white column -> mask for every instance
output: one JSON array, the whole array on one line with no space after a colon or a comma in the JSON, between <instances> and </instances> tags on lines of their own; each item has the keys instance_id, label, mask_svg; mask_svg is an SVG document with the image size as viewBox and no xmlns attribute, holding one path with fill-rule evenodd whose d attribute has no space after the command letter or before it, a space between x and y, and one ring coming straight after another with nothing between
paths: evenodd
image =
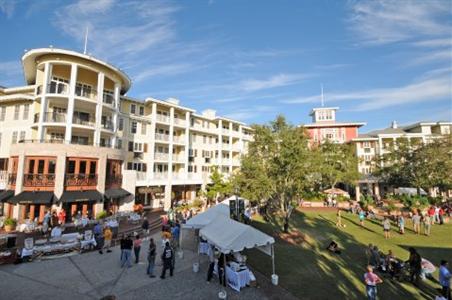
<instances>
[{"instance_id":1,"label":"white column","mask_svg":"<svg viewBox=\"0 0 452 300\"><path fill-rule=\"evenodd\" d=\"M155 141L156 127L156 123L157 107L156 103L152 103L151 118L151 127L150 129L151 133L151 137L149 146L150 156L150 162L149 167L147 170L147 178L149 178L153 179L154 170L155 150ZM151 174L151 176L148 175Z\"/></svg>"},{"instance_id":2,"label":"white column","mask_svg":"<svg viewBox=\"0 0 452 300\"><path fill-rule=\"evenodd\" d=\"M220 173L221 172L222 156L222 120L219 120L218 125L218 154L217 164L219 168Z\"/></svg>"},{"instance_id":3,"label":"white column","mask_svg":"<svg viewBox=\"0 0 452 300\"><path fill-rule=\"evenodd\" d=\"M72 131L72 124L74 112L75 100L75 91L77 76L77 66L75 63L71 64L71 71L69 87L68 105L67 114L65 137L65 141L66 145L71 143Z\"/></svg>"},{"instance_id":4,"label":"white column","mask_svg":"<svg viewBox=\"0 0 452 300\"><path fill-rule=\"evenodd\" d=\"M164 211L168 211L171 206L171 199L172 189L171 184L166 184L164 188Z\"/></svg>"},{"instance_id":5,"label":"white column","mask_svg":"<svg viewBox=\"0 0 452 300\"><path fill-rule=\"evenodd\" d=\"M233 125L231 121L229 124L229 160L228 158L229 164L229 173L233 174L232 173L232 139Z\"/></svg>"},{"instance_id":6,"label":"white column","mask_svg":"<svg viewBox=\"0 0 452 300\"><path fill-rule=\"evenodd\" d=\"M170 130L169 143L169 150L168 169L168 180L171 186L172 177L173 173L172 171L173 155L173 141L174 133L173 135L174 125L174 107L171 107L170 110L170 125L169 132Z\"/></svg>"},{"instance_id":7,"label":"white column","mask_svg":"<svg viewBox=\"0 0 452 300\"><path fill-rule=\"evenodd\" d=\"M239 125L239 147L240 155L242 155L244 151L243 140L243 129L242 125Z\"/></svg>"},{"instance_id":8,"label":"white column","mask_svg":"<svg viewBox=\"0 0 452 300\"><path fill-rule=\"evenodd\" d=\"M38 139L40 140L44 139L44 137L45 131L43 126L45 114L47 113L47 97L46 99L47 87L51 81L52 71L52 66L53 65L48 62L46 62L44 66L44 75L41 92L41 103L38 128Z\"/></svg>"},{"instance_id":9,"label":"white column","mask_svg":"<svg viewBox=\"0 0 452 300\"><path fill-rule=\"evenodd\" d=\"M93 145L98 145L100 144L101 128L101 123L103 104L103 92L105 75L101 72L98 73L97 90L97 102L96 106L95 125L95 129Z\"/></svg>"},{"instance_id":10,"label":"white column","mask_svg":"<svg viewBox=\"0 0 452 300\"><path fill-rule=\"evenodd\" d=\"M113 130L114 134L111 142L112 144L112 148L114 148L115 147L117 138L118 122L119 107L120 101L120 87L121 89L120 83L115 83L114 90L114 102L115 108L112 119L113 126Z\"/></svg>"},{"instance_id":11,"label":"white column","mask_svg":"<svg viewBox=\"0 0 452 300\"><path fill-rule=\"evenodd\" d=\"M189 162L188 158L188 154L190 147L190 137L189 139L190 131L190 112L186 112L185 116L186 122L185 120L186 125L185 132L185 139L184 162L184 178L187 179L188 179L188 164Z\"/></svg>"}]
</instances>

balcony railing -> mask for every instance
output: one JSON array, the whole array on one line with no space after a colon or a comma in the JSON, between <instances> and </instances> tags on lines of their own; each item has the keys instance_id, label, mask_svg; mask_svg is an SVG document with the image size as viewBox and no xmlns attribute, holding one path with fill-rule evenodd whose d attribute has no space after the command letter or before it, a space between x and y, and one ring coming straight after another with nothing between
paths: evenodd
<instances>
[{"instance_id":1,"label":"balcony railing","mask_svg":"<svg viewBox=\"0 0 452 300\"><path fill-rule=\"evenodd\" d=\"M167 179L168 177L168 173L166 172L154 172L154 179Z\"/></svg>"},{"instance_id":2,"label":"balcony railing","mask_svg":"<svg viewBox=\"0 0 452 300\"><path fill-rule=\"evenodd\" d=\"M73 124L88 126L94 126L95 122L95 119L92 117L91 116L87 118L81 118L78 116L74 115L72 120Z\"/></svg>"},{"instance_id":3,"label":"balcony railing","mask_svg":"<svg viewBox=\"0 0 452 300\"><path fill-rule=\"evenodd\" d=\"M55 174L24 174L24 179L23 183L25 187L53 187L55 184Z\"/></svg>"},{"instance_id":4,"label":"balcony railing","mask_svg":"<svg viewBox=\"0 0 452 300\"><path fill-rule=\"evenodd\" d=\"M107 93L104 92L103 95L103 103L111 105L113 105L114 101L114 95Z\"/></svg>"},{"instance_id":5,"label":"balcony railing","mask_svg":"<svg viewBox=\"0 0 452 300\"><path fill-rule=\"evenodd\" d=\"M107 187L117 186L121 186L122 184L122 180L123 176L121 175L108 175L107 173L106 181L106 183L105 181Z\"/></svg>"},{"instance_id":6,"label":"balcony railing","mask_svg":"<svg viewBox=\"0 0 452 300\"><path fill-rule=\"evenodd\" d=\"M113 128L113 122L111 121L105 121L101 122L101 125L103 129L112 130L113 130L114 126Z\"/></svg>"},{"instance_id":7,"label":"balcony railing","mask_svg":"<svg viewBox=\"0 0 452 300\"><path fill-rule=\"evenodd\" d=\"M184 119L176 118L174 118L174 123L177 125L181 126L185 126L186 122Z\"/></svg>"},{"instance_id":8,"label":"balcony railing","mask_svg":"<svg viewBox=\"0 0 452 300\"><path fill-rule=\"evenodd\" d=\"M56 144L60 144L64 143L64 140L62 139L29 139L25 140L21 140L17 143L26 143L24 144L33 143L45 143Z\"/></svg>"},{"instance_id":9,"label":"balcony railing","mask_svg":"<svg viewBox=\"0 0 452 300\"><path fill-rule=\"evenodd\" d=\"M155 134L155 138L156 140L165 141L169 141L169 135L157 133Z\"/></svg>"},{"instance_id":10,"label":"balcony railing","mask_svg":"<svg viewBox=\"0 0 452 300\"><path fill-rule=\"evenodd\" d=\"M76 85L75 90L75 95L81 97L91 99L95 99L97 96L97 92L96 90L92 88L88 88L78 85Z\"/></svg>"},{"instance_id":11,"label":"balcony railing","mask_svg":"<svg viewBox=\"0 0 452 300\"><path fill-rule=\"evenodd\" d=\"M157 121L168 123L169 123L169 117L164 115L157 114Z\"/></svg>"},{"instance_id":12,"label":"balcony railing","mask_svg":"<svg viewBox=\"0 0 452 300\"><path fill-rule=\"evenodd\" d=\"M173 142L178 143L184 143L184 137L180 136L173 136Z\"/></svg>"},{"instance_id":13,"label":"balcony railing","mask_svg":"<svg viewBox=\"0 0 452 300\"><path fill-rule=\"evenodd\" d=\"M145 172L137 171L136 173L137 177L137 181L142 181L147 179L147 173Z\"/></svg>"},{"instance_id":14,"label":"balcony railing","mask_svg":"<svg viewBox=\"0 0 452 300\"><path fill-rule=\"evenodd\" d=\"M8 184L11 185L15 185L16 183L17 174L15 173L9 173L8 178Z\"/></svg>"},{"instance_id":15,"label":"balcony railing","mask_svg":"<svg viewBox=\"0 0 452 300\"><path fill-rule=\"evenodd\" d=\"M155 155L155 160L161 160L166 161L170 158L169 157L168 153L164 153L156 152Z\"/></svg>"},{"instance_id":16,"label":"balcony railing","mask_svg":"<svg viewBox=\"0 0 452 300\"><path fill-rule=\"evenodd\" d=\"M172 160L175 162L184 162L185 157L183 156L185 155L179 154L173 154Z\"/></svg>"},{"instance_id":17,"label":"balcony railing","mask_svg":"<svg viewBox=\"0 0 452 300\"><path fill-rule=\"evenodd\" d=\"M66 186L96 186L97 184L97 174L66 174L65 178Z\"/></svg>"},{"instance_id":18,"label":"balcony railing","mask_svg":"<svg viewBox=\"0 0 452 300\"><path fill-rule=\"evenodd\" d=\"M66 114L62 113L50 112L46 112L48 113L44 113L43 123L44 122L61 123L65 123L66 121ZM40 114L41 113L36 113L34 116L34 122L37 123L39 122Z\"/></svg>"},{"instance_id":19,"label":"balcony railing","mask_svg":"<svg viewBox=\"0 0 452 300\"><path fill-rule=\"evenodd\" d=\"M54 94L58 94L67 95L69 90L69 87L67 83L57 82L51 82L51 83L47 85L47 93Z\"/></svg>"}]
</instances>

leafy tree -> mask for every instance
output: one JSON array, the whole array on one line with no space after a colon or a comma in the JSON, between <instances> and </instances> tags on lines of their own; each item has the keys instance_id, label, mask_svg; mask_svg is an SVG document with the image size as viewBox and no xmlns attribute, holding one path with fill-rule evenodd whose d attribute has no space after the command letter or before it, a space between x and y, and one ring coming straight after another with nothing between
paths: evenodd
<instances>
[{"instance_id":1,"label":"leafy tree","mask_svg":"<svg viewBox=\"0 0 452 300\"><path fill-rule=\"evenodd\" d=\"M213 182L211 184L207 185L205 195L207 197L208 201L212 201L216 202L219 199L232 192L232 186L230 181L225 179L223 174L221 174L218 170L218 166L214 166L216 167L213 167L213 171L209 179Z\"/></svg>"}]
</instances>

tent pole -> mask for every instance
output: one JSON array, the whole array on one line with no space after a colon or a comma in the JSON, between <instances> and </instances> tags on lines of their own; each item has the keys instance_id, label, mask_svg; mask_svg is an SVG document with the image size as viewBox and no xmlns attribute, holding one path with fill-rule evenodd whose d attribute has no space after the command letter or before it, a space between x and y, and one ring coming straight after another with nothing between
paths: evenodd
<instances>
[{"instance_id":1,"label":"tent pole","mask_svg":"<svg viewBox=\"0 0 452 300\"><path fill-rule=\"evenodd\" d=\"M223 254L224 263L223 268L223 286L227 287L226 286L226 254Z\"/></svg>"},{"instance_id":2,"label":"tent pole","mask_svg":"<svg viewBox=\"0 0 452 300\"><path fill-rule=\"evenodd\" d=\"M272 273L273 271L272 275L275 274L275 268L274 253L274 247L273 243L271 248L272 260Z\"/></svg>"}]
</instances>

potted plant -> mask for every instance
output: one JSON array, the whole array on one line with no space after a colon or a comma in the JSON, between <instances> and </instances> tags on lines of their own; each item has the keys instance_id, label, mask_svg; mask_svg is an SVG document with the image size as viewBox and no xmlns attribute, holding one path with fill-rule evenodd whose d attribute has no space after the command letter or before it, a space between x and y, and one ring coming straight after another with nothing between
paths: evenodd
<instances>
[{"instance_id":1,"label":"potted plant","mask_svg":"<svg viewBox=\"0 0 452 300\"><path fill-rule=\"evenodd\" d=\"M97 213L96 218L98 220L102 220L106 218L107 216L107 212L105 211L101 211Z\"/></svg>"},{"instance_id":2,"label":"potted plant","mask_svg":"<svg viewBox=\"0 0 452 300\"><path fill-rule=\"evenodd\" d=\"M12 218L6 218L4 222L4 228L6 232L10 232L15 230L16 228L17 222L18 221Z\"/></svg>"}]
</instances>

